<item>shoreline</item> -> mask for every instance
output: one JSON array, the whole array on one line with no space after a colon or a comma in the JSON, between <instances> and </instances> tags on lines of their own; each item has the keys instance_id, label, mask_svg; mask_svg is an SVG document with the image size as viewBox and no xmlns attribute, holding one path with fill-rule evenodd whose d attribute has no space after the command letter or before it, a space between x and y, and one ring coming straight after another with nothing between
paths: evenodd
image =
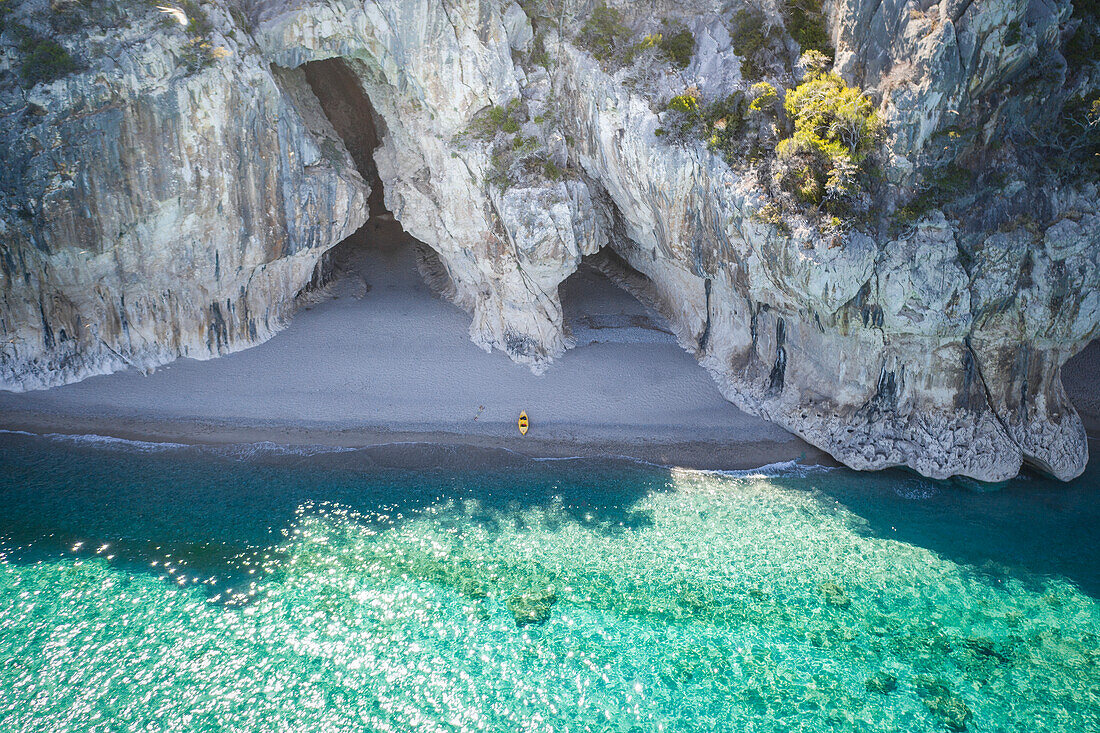
<instances>
[{"instance_id":1,"label":"shoreline","mask_svg":"<svg viewBox=\"0 0 1100 733\"><path fill-rule=\"evenodd\" d=\"M794 437L790 441L756 440L721 442L690 437L684 434L658 438L628 438L621 434L621 426L608 426L608 434L620 433L620 437L597 437L588 431L570 436L562 434L508 436L486 424L487 431L478 433L437 430L416 430L364 425L249 424L241 422L130 417L94 418L36 412L6 412L0 420L0 430L10 434L25 434L40 437L100 437L138 443L155 443L193 447L219 447L270 444L283 448L396 449L418 446L434 446L446 449L469 449L469 460L495 462L490 454L499 452L528 460L598 459L625 460L658 466L702 470L727 471L749 470L782 463L831 467L841 466L830 455Z\"/></svg>"}]
</instances>

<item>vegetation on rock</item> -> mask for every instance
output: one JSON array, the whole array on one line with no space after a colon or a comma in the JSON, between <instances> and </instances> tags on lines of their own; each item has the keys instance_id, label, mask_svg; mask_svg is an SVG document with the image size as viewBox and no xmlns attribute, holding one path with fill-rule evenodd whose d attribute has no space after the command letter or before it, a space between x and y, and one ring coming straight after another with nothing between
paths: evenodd
<instances>
[{"instance_id":1,"label":"vegetation on rock","mask_svg":"<svg viewBox=\"0 0 1100 733\"><path fill-rule=\"evenodd\" d=\"M648 52L653 52L659 58L681 68L686 68L690 63L695 47L695 37L684 25L674 22L666 22L663 31L647 35L637 42L632 42L633 32L626 24L621 12L604 4L599 4L580 29L579 40L596 58L612 67L631 64Z\"/></svg>"},{"instance_id":2,"label":"vegetation on rock","mask_svg":"<svg viewBox=\"0 0 1100 733\"><path fill-rule=\"evenodd\" d=\"M539 115L530 121L528 110L521 99L515 98L506 105L492 106L480 113L456 142L460 142L463 137L475 139L487 143L490 159L490 169L485 180L503 191L522 181L558 181L568 176L568 169L555 163L549 149L537 135L523 135L524 126L528 131L543 129L538 135L545 136L545 127L555 128L559 126L552 115Z\"/></svg>"},{"instance_id":3,"label":"vegetation on rock","mask_svg":"<svg viewBox=\"0 0 1100 733\"><path fill-rule=\"evenodd\" d=\"M781 188L796 195L804 203L819 205L836 214L849 214L855 201L866 188L871 153L876 150L881 138L882 125L872 101L857 88L849 87L835 72L811 71L803 83L786 93L784 108L793 126L793 134L780 140L776 149L779 164L776 176Z\"/></svg>"},{"instance_id":4,"label":"vegetation on rock","mask_svg":"<svg viewBox=\"0 0 1100 733\"><path fill-rule=\"evenodd\" d=\"M731 34L734 51L740 56L742 61L741 68L742 77L747 80L754 80L762 78L766 69L766 51L774 42L781 42L781 35L778 28L769 24L766 16L759 9L742 9L734 16L733 27Z\"/></svg>"},{"instance_id":5,"label":"vegetation on rock","mask_svg":"<svg viewBox=\"0 0 1100 733\"><path fill-rule=\"evenodd\" d=\"M835 52L827 29L824 9L822 0L793 0L786 5L785 11L787 30L800 47L802 52L817 51L832 60Z\"/></svg>"},{"instance_id":6,"label":"vegetation on rock","mask_svg":"<svg viewBox=\"0 0 1100 733\"><path fill-rule=\"evenodd\" d=\"M581 28L580 40L596 58L614 64L621 62L628 49L631 32L623 21L622 13L618 10L601 3L592 12Z\"/></svg>"},{"instance_id":7,"label":"vegetation on rock","mask_svg":"<svg viewBox=\"0 0 1100 733\"><path fill-rule=\"evenodd\" d=\"M655 133L677 143L700 139L735 168L756 167L762 176L761 183L774 199L774 206L761 221L777 224L783 211L808 213L817 218L823 231L840 229L862 220L870 208L871 189L879 179L878 160L884 129L873 101L858 89L847 85L840 76L827 70L830 61L820 52L811 51L803 55L800 64L807 70L802 83L784 93L768 82L757 82L748 90L707 102L694 86L671 98L665 106L661 127Z\"/></svg>"},{"instance_id":8,"label":"vegetation on rock","mask_svg":"<svg viewBox=\"0 0 1100 733\"><path fill-rule=\"evenodd\" d=\"M40 83L47 83L60 78L78 69L76 62L65 48L54 40L43 36L25 26L16 25L15 30L19 37L19 49L22 55L20 74L23 81L30 86Z\"/></svg>"}]
</instances>

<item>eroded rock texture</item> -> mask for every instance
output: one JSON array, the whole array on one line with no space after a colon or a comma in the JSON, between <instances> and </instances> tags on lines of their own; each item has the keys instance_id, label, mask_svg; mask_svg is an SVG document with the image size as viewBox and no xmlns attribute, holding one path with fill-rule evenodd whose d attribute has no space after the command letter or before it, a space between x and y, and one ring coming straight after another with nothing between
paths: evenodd
<instances>
[{"instance_id":1,"label":"eroded rock texture","mask_svg":"<svg viewBox=\"0 0 1100 733\"><path fill-rule=\"evenodd\" d=\"M438 285L472 315L471 338L539 371L567 348L557 288L585 256L603 249L606 268L668 315L682 345L698 357L731 402L784 426L858 469L905 465L933 477L1009 478L1027 461L1068 480L1082 471L1088 456L1084 430L1061 385L1060 366L1100 332L1100 251L1096 185L1028 173L1029 131L1100 76L1068 72L1061 50L1078 25L1069 2L925 3L915 6L856 0L823 7L839 73L874 98L888 129L879 223L820 230L806 217L776 222L761 170L719 154L707 141L662 138L668 98L688 88L705 100L749 91L737 3L620 4L622 31L640 38L676 23L692 32L691 61L673 64L643 45L617 64L580 41L591 6L473 0L257 0L201 6L211 25L202 33L159 20L157 11L135 4L129 26L86 27L62 38L86 66L51 83L17 89L15 46L5 45L9 74L3 95L4 137L0 380L6 389L38 388L124 367L156 365L180 355L207 356L262 341L285 319L321 254L363 223L367 190L348 149L322 111L305 78L334 59L370 99L371 124L382 140L372 154L389 210L439 257ZM885 225L920 188L922 170L964 146L996 171L897 226ZM798 49L769 4L766 76L780 86L798 83ZM206 39L208 55L193 63L198 39Z\"/></svg>"}]
</instances>

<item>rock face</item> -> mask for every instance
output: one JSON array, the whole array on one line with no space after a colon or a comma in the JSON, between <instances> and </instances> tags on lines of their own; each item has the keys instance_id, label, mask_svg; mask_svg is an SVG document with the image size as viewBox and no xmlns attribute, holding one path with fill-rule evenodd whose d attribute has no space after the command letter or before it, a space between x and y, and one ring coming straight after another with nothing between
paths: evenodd
<instances>
[{"instance_id":1,"label":"rock face","mask_svg":"<svg viewBox=\"0 0 1100 733\"><path fill-rule=\"evenodd\" d=\"M365 222L368 189L298 72L274 73L251 45L234 39L225 9L208 5L213 27L209 41L216 49L202 68L191 72L184 59L195 49L182 32L165 26L156 10L138 9L127 28L93 26L74 38L74 54L97 60L86 69L25 90L9 83L0 94L2 169L0 237L0 386L10 389L42 388L132 366L145 369L182 356L204 359L257 343L272 335L292 311L294 296L307 285L323 252Z\"/></svg>"},{"instance_id":2,"label":"rock face","mask_svg":"<svg viewBox=\"0 0 1100 733\"><path fill-rule=\"evenodd\" d=\"M578 40L590 8L477 0L308 0L255 2L181 6L210 19L207 27L170 27L151 8L136 9L128 27L86 25L62 38L84 68L23 90L15 78L19 50L5 31L3 217L0 221L0 388L41 388L124 367L157 365L181 355L211 356L262 341L279 328L323 252L357 229L367 214L361 143L336 133L307 82L333 63L369 97L370 125L381 139L372 155L389 211L438 256L437 285L472 316L471 339L541 371L567 348L557 288L584 257L602 250L608 271L668 315L681 343L711 372L728 400L782 425L859 470L905 465L932 477L1010 478L1026 461L1066 480L1081 473L1087 459L1085 432L1061 385L1060 365L1100 334L1100 222L1096 184L1027 176L1025 132L1091 82L1068 78L1060 50L1072 25L1069 2L924 3L921 10L853 0L825 8L839 73L874 96L889 129L881 208L889 220L948 146L963 147L1003 180L979 183L895 226L853 226L825 231L803 216L776 223L759 169L740 166L701 139L672 142L659 134L670 118L663 104L686 87L708 100L746 91L744 39L733 21L743 4L623 7L622 27L639 38L676 22L691 32L693 51L685 66L655 57L654 44L636 43L629 62L609 63ZM767 41L778 56L800 50L781 27ZM778 84L796 83L801 71L791 65L768 74Z\"/></svg>"}]
</instances>

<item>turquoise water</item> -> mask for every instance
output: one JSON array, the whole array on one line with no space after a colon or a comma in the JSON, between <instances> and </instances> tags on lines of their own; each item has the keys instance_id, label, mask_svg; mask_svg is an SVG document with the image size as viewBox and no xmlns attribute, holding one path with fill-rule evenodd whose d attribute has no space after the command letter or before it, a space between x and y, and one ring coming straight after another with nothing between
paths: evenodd
<instances>
[{"instance_id":1,"label":"turquoise water","mask_svg":"<svg viewBox=\"0 0 1100 733\"><path fill-rule=\"evenodd\" d=\"M762 471L728 475L603 462L501 459L495 469L478 469L476 456L425 446L303 456L261 448L221 451L62 441L5 434L0 445L0 731L455 731L1100 731L1100 478L1095 468L1070 486L1027 477L991 493L900 473L858 474L844 470ZM419 460L440 468L401 469Z\"/></svg>"}]
</instances>

